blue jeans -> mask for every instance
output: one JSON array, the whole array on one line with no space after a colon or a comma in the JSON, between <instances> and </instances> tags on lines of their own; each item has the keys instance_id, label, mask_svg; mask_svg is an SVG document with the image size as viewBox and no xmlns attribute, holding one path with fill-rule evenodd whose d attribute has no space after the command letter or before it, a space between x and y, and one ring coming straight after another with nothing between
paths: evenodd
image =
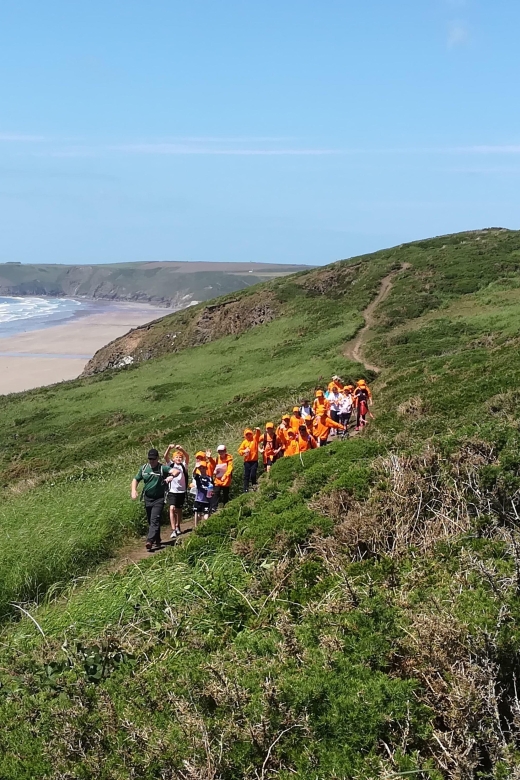
<instances>
[{"instance_id":1,"label":"blue jeans","mask_svg":"<svg viewBox=\"0 0 520 780\"><path fill-rule=\"evenodd\" d=\"M249 482L253 486L257 484L258 459L255 461L248 461L244 462L243 492L246 493L249 491Z\"/></svg>"}]
</instances>

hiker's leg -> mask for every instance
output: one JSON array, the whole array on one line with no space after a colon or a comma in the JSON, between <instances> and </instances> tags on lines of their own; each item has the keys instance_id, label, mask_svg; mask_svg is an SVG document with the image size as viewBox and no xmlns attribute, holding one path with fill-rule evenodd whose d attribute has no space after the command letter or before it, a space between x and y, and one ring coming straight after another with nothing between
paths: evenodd
<instances>
[{"instance_id":1,"label":"hiker's leg","mask_svg":"<svg viewBox=\"0 0 520 780\"><path fill-rule=\"evenodd\" d=\"M223 505L227 504L229 500L230 487L228 486L222 486L221 489L222 501Z\"/></svg>"},{"instance_id":2,"label":"hiker's leg","mask_svg":"<svg viewBox=\"0 0 520 780\"><path fill-rule=\"evenodd\" d=\"M249 485L251 472L252 462L247 460L244 464L243 488L243 493L247 493L249 489Z\"/></svg>"},{"instance_id":3,"label":"hiker's leg","mask_svg":"<svg viewBox=\"0 0 520 780\"><path fill-rule=\"evenodd\" d=\"M154 543L154 534L152 531L151 519L152 513L153 502L145 497L144 502L145 500L145 509L147 517L148 527L147 542Z\"/></svg>"},{"instance_id":4,"label":"hiker's leg","mask_svg":"<svg viewBox=\"0 0 520 780\"><path fill-rule=\"evenodd\" d=\"M174 505L170 504L169 507L169 517L170 523L172 530L174 530L176 526L176 509Z\"/></svg>"},{"instance_id":5,"label":"hiker's leg","mask_svg":"<svg viewBox=\"0 0 520 780\"><path fill-rule=\"evenodd\" d=\"M214 489L212 498L210 502L210 509L212 513L217 511L221 492L224 489L220 486L215 486Z\"/></svg>"},{"instance_id":6,"label":"hiker's leg","mask_svg":"<svg viewBox=\"0 0 520 780\"><path fill-rule=\"evenodd\" d=\"M149 539L157 544L161 543L160 529L162 514L164 507L164 498L154 500L151 506L149 534Z\"/></svg>"},{"instance_id":7,"label":"hiker's leg","mask_svg":"<svg viewBox=\"0 0 520 780\"><path fill-rule=\"evenodd\" d=\"M257 482L258 462L259 461L252 461L251 464L250 477L252 486L256 486Z\"/></svg>"}]
</instances>

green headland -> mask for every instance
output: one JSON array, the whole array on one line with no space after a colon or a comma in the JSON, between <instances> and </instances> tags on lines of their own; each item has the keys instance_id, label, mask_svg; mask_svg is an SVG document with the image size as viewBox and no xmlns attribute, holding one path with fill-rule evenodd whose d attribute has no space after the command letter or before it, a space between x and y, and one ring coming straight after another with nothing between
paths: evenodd
<instances>
[{"instance_id":1,"label":"green headland","mask_svg":"<svg viewBox=\"0 0 520 780\"><path fill-rule=\"evenodd\" d=\"M520 232L490 229L420 241L259 284L166 317L110 347L134 358L131 366L114 370L102 349L85 378L0 399L2 501L0 507L0 779L149 780L339 780L345 778L518 778L520 770L520 429ZM374 394L374 419L362 435L276 463L255 493L240 495L241 460L237 455L232 501L177 545L140 561L122 555L143 533L143 509L129 498L129 484L149 449L179 440L191 453L223 442L235 453L244 428L274 420L337 373L345 379L367 378Z\"/></svg>"}]
</instances>

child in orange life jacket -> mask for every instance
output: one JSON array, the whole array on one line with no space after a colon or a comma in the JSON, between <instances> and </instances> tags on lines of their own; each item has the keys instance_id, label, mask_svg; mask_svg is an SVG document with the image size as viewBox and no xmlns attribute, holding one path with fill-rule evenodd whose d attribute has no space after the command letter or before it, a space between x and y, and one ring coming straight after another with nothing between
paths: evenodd
<instances>
[{"instance_id":1,"label":"child in orange life jacket","mask_svg":"<svg viewBox=\"0 0 520 780\"><path fill-rule=\"evenodd\" d=\"M312 407L314 415L321 415L324 411L328 412L330 407L329 403L325 397L323 390L319 389L316 392Z\"/></svg>"},{"instance_id":2,"label":"child in orange life jacket","mask_svg":"<svg viewBox=\"0 0 520 780\"><path fill-rule=\"evenodd\" d=\"M284 451L284 457L287 457L299 454L299 446L297 437L297 433L292 428L287 431L287 444Z\"/></svg>"},{"instance_id":3,"label":"child in orange life jacket","mask_svg":"<svg viewBox=\"0 0 520 780\"><path fill-rule=\"evenodd\" d=\"M317 448L317 443L315 439L309 432L306 425L303 424L299 426L298 438L298 442L299 452L304 452L310 449Z\"/></svg>"},{"instance_id":4,"label":"child in orange life jacket","mask_svg":"<svg viewBox=\"0 0 520 780\"><path fill-rule=\"evenodd\" d=\"M307 430L312 436L313 434L313 420L314 420L313 416L309 415L307 415L304 420Z\"/></svg>"},{"instance_id":5,"label":"child in orange life jacket","mask_svg":"<svg viewBox=\"0 0 520 780\"><path fill-rule=\"evenodd\" d=\"M280 449L279 456L283 456L283 451L287 443L287 438L286 434L290 427L290 414L286 414L282 416L282 420L276 431L277 442Z\"/></svg>"},{"instance_id":6,"label":"child in orange life jacket","mask_svg":"<svg viewBox=\"0 0 520 780\"><path fill-rule=\"evenodd\" d=\"M263 462L267 472L269 472L272 465L278 457L280 450L273 424L272 422L267 422L265 428L265 432L261 441L259 449L263 456Z\"/></svg>"},{"instance_id":7,"label":"child in orange life jacket","mask_svg":"<svg viewBox=\"0 0 520 780\"><path fill-rule=\"evenodd\" d=\"M244 439L237 452L244 458L244 467L243 492L248 493L250 483L252 488L256 489L257 480L258 464L259 447L261 436L261 429L257 427L254 432L249 428L244 430Z\"/></svg>"},{"instance_id":8,"label":"child in orange life jacket","mask_svg":"<svg viewBox=\"0 0 520 780\"><path fill-rule=\"evenodd\" d=\"M318 441L320 447L325 446L328 442L329 434L331 429L344 430L344 426L337 422L336 422L329 417L325 410L321 415L317 415L314 419L313 426L313 431L314 435Z\"/></svg>"},{"instance_id":9,"label":"child in orange life jacket","mask_svg":"<svg viewBox=\"0 0 520 780\"><path fill-rule=\"evenodd\" d=\"M233 472L233 456L227 452L227 448L224 444L220 444L217 448L217 457L214 463L212 476L214 484L214 490L213 497L210 503L211 512L215 512L218 508L220 498L224 506L229 500L229 495Z\"/></svg>"},{"instance_id":10,"label":"child in orange life jacket","mask_svg":"<svg viewBox=\"0 0 520 780\"><path fill-rule=\"evenodd\" d=\"M293 430L298 431L299 426L302 422L302 415L299 406L294 406L292 415L290 419L290 425Z\"/></svg>"}]
</instances>

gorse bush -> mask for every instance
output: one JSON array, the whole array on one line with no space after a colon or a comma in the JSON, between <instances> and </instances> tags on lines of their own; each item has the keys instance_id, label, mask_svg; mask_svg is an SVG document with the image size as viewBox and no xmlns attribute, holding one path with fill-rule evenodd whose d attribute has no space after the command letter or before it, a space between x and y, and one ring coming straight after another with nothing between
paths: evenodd
<instances>
[{"instance_id":1,"label":"gorse bush","mask_svg":"<svg viewBox=\"0 0 520 780\"><path fill-rule=\"evenodd\" d=\"M518 775L520 610L520 443L519 434L520 238L515 232L491 230L419 242L274 282L234 295L244 307L275 299L275 319L214 340L207 328L201 346L188 347L203 308L169 316L149 329L148 358L135 367L0 400L4 494L0 523L10 539L1 553L0 608L5 619L0 650L0 778L90 778L121 780L126 777L225 780L385 778L513 778ZM237 457L232 501L177 547L134 565L95 573L93 566L142 528L142 508L128 500L128 485L147 449L181 439L192 452L223 440L235 451L244 427L274 419L335 374L376 379L342 356L345 344L362 326L362 313L392 271L394 287L378 308L364 349L371 362L383 368L373 385L375 418L364 435L278 462L256 492L240 496L241 464ZM168 354L164 334L185 328L185 346Z\"/></svg>"}]
</instances>

